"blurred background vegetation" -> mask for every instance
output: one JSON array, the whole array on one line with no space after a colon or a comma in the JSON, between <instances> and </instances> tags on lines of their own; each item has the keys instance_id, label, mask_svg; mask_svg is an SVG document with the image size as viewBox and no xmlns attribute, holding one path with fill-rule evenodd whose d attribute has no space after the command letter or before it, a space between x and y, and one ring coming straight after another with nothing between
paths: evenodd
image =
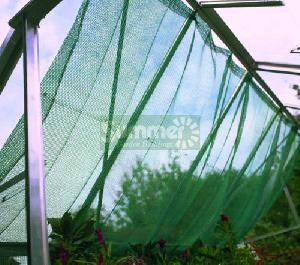
<instances>
[{"instance_id":1,"label":"blurred background vegetation","mask_svg":"<svg viewBox=\"0 0 300 265\"><path fill-rule=\"evenodd\" d=\"M276 260L277 264L300 265L300 224L296 222L295 218L289 206L286 195L283 193L274 204L267 214L255 227L249 234L249 236L255 238L256 236L271 235L261 240L255 241L255 245L260 248L266 258ZM300 154L298 156L294 173L287 185L289 191L295 205L296 210L299 216L300 210ZM271 236L272 233L281 232L279 231L290 230L283 233Z\"/></svg>"}]
</instances>

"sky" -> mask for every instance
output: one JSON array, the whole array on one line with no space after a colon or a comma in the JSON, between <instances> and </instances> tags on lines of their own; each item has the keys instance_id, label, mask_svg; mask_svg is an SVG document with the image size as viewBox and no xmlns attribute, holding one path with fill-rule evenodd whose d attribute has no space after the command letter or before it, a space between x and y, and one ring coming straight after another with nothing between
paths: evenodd
<instances>
[{"instance_id":1,"label":"sky","mask_svg":"<svg viewBox=\"0 0 300 265\"><path fill-rule=\"evenodd\" d=\"M243 8L217 9L221 16L253 56L257 60L264 61L287 62L295 64L300 64L300 54L291 55L288 51L300 45L300 34L298 34L300 26L299 14L300 6L300 1L296 0L285 0L285 7L259 8ZM51 63L73 22L82 0L64 0L41 23L39 32L40 40L40 64L41 80ZM0 148L4 144L23 112L23 90L22 61L20 61L0 97ZM261 73L262 76L285 105L293 105L300 106L299 100L297 99L295 91L291 89L291 85L296 84L300 84L300 78L295 76ZM9 30L8 21L18 10L28 2L28 0L1 0L0 7L0 42L2 43ZM216 43L221 46L224 45L215 37Z\"/></svg>"},{"instance_id":2,"label":"sky","mask_svg":"<svg viewBox=\"0 0 300 265\"><path fill-rule=\"evenodd\" d=\"M64 0L41 22L39 30L40 60L40 74L42 79L51 63L58 51L71 26L74 21L82 0ZM22 60L20 60L5 88L0 96L0 148L1 148L23 113L23 87ZM10 29L8 25L9 19L29 1L27 0L0 0L0 43L2 44L3 41Z\"/></svg>"},{"instance_id":3,"label":"sky","mask_svg":"<svg viewBox=\"0 0 300 265\"><path fill-rule=\"evenodd\" d=\"M299 18L300 4L300 0L283 0L285 6L281 7L247 8L219 9L218 11L221 16L254 58L257 61L263 61L287 63L300 65L300 54L291 54L290 51L300 45L300 33L299 35L300 22ZM260 72L261 75L285 105L295 105L300 107L300 102L296 96L296 92L290 86L294 84L300 84L300 77L298 76Z\"/></svg>"}]
</instances>

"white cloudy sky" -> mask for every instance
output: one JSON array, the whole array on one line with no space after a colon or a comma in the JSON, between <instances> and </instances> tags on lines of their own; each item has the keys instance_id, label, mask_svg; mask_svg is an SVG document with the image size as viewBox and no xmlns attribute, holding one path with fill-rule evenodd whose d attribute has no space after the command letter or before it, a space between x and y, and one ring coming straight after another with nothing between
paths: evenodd
<instances>
[{"instance_id":1,"label":"white cloudy sky","mask_svg":"<svg viewBox=\"0 0 300 265\"><path fill-rule=\"evenodd\" d=\"M55 10L48 15L46 19L42 21L39 32L40 46L40 64L41 78L45 74L64 39L74 20L82 0L65 0L57 6ZM17 122L23 112L23 91L22 62L21 59L0 97L0 147L2 146ZM2 42L9 30L8 21L16 12L28 2L28 0L0 0L0 42Z\"/></svg>"},{"instance_id":2,"label":"white cloudy sky","mask_svg":"<svg viewBox=\"0 0 300 265\"><path fill-rule=\"evenodd\" d=\"M300 0L285 0L285 7L268 8L224 9L218 11L234 32L254 57L258 60L285 62L300 64L300 54L292 55L288 52L293 48L300 46L300 36L299 32L300 24L299 16L300 6ZM40 32L40 60L41 76L44 75L61 44L75 17L82 0L65 0L41 23ZM0 97L0 147L3 145L7 137L17 122L23 111L22 67L21 62L16 68L6 87ZM295 76L268 74L264 73L263 76L285 105L300 105L290 85L295 83L300 85L300 78ZM8 21L28 0L1 0L0 7L0 40L1 44L9 30Z\"/></svg>"},{"instance_id":3,"label":"white cloudy sky","mask_svg":"<svg viewBox=\"0 0 300 265\"><path fill-rule=\"evenodd\" d=\"M254 8L246 8L224 9L218 11L223 18L240 40L246 47L254 58L258 61L264 61L281 62L300 65L300 54L291 54L290 50L300 45L300 36L299 32L300 24L299 16L300 8L300 0L283 0L286 6L280 7ZM267 73L263 72L262 76L282 101L285 105L295 105L300 106L299 101L296 96L296 92L289 87L293 84L300 84L300 76Z\"/></svg>"}]
</instances>

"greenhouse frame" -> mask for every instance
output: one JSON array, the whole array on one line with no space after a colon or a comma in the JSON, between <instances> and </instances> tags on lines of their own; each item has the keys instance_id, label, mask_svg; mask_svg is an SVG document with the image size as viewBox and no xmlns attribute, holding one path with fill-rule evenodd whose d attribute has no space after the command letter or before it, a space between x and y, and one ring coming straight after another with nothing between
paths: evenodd
<instances>
[{"instance_id":1,"label":"greenhouse frame","mask_svg":"<svg viewBox=\"0 0 300 265\"><path fill-rule=\"evenodd\" d=\"M96 211L96 227L101 227L106 238L117 251L126 249L128 244L155 242L163 237L170 246L183 249L200 239L207 245L214 244L220 215L228 215L236 236L241 243L247 234L268 211L284 191L297 226L259 236L255 240L300 228L300 219L286 184L291 176L300 148L299 123L260 75L259 71L296 75L297 65L272 63L255 60L216 11L216 8L274 6L281 6L284 2L275 0L266 1L240 0L223 1L169 0L83 0L75 20L59 51L41 82L39 78L39 49L38 30L40 22L63 0L32 0L9 21L11 29L0 49L0 93L2 93L18 62L23 56L24 90L24 113L0 151L0 257L28 257L28 263L33 265L50 264L48 240L50 231L47 218L59 218L67 211L82 219L89 209ZM229 48L217 47L213 41L212 32ZM166 177L175 168L174 177L163 178L158 172L163 171ZM155 176L162 179L152 180Z\"/></svg>"}]
</instances>

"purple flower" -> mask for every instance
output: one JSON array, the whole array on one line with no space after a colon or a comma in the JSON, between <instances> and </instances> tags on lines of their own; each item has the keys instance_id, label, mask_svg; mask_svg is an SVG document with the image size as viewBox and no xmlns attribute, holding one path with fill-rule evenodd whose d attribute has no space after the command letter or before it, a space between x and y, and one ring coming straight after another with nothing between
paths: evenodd
<instances>
[{"instance_id":1,"label":"purple flower","mask_svg":"<svg viewBox=\"0 0 300 265\"><path fill-rule=\"evenodd\" d=\"M161 238L158 242L157 240L157 244L158 244L160 248L160 252L163 253L165 248L166 241L162 239Z\"/></svg>"},{"instance_id":2,"label":"purple flower","mask_svg":"<svg viewBox=\"0 0 300 265\"><path fill-rule=\"evenodd\" d=\"M229 217L224 214L220 214L222 215L220 217L222 222L224 223L228 223L229 221Z\"/></svg>"},{"instance_id":3,"label":"purple flower","mask_svg":"<svg viewBox=\"0 0 300 265\"><path fill-rule=\"evenodd\" d=\"M60 260L63 265L67 265L68 261L68 254L64 248L63 243L62 243L59 250L59 256Z\"/></svg>"},{"instance_id":4,"label":"purple flower","mask_svg":"<svg viewBox=\"0 0 300 265\"><path fill-rule=\"evenodd\" d=\"M105 242L103 234L101 229L97 228L99 229L96 229L95 233L97 237L98 241L100 245L105 247Z\"/></svg>"}]
</instances>

